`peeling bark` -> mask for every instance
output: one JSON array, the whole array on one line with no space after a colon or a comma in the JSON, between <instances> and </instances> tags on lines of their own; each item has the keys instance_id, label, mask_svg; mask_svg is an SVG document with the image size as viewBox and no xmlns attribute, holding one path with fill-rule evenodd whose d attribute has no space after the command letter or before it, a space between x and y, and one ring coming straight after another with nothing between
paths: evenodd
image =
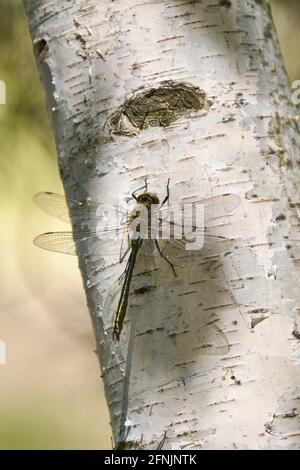
<instances>
[{"instance_id":1,"label":"peeling bark","mask_svg":"<svg viewBox=\"0 0 300 470\"><path fill-rule=\"evenodd\" d=\"M119 343L113 341L110 333L114 315L105 307L111 288L125 266L108 262L97 254L97 241L87 241L79 261L92 320L116 445L125 448L214 449L299 449L299 375L300 361L299 338L300 282L299 219L300 198L299 171L299 137L296 112L290 100L290 87L282 61L268 2L255 0L209 1L169 0L123 1L65 0L24 0L36 56L51 111L61 174L68 200L118 202L143 184L144 177L148 177L151 190L163 195L169 177L172 203L188 197L233 193L239 194L244 203L232 216L222 219L214 230L229 239L190 258L182 256L178 262L176 279L163 263L139 263L135 269L128 317ZM183 86L185 90L200 90L206 104L192 100L189 112L177 100L170 114L170 99L157 99L164 106L150 115L135 107L130 115L122 113L139 93L162 89L166 82ZM206 331L213 322L229 338L230 352L220 349L218 356L204 355ZM134 132L111 132L107 123L115 114L118 130L130 127Z\"/></svg>"}]
</instances>

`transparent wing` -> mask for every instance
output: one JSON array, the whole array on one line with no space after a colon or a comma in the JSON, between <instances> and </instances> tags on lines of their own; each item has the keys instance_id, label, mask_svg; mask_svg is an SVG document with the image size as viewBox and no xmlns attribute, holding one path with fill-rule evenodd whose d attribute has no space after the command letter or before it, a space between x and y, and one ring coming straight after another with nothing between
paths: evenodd
<instances>
[{"instance_id":1,"label":"transparent wing","mask_svg":"<svg viewBox=\"0 0 300 470\"><path fill-rule=\"evenodd\" d=\"M189 233L189 237L185 236L181 239L168 239L158 240L159 245L161 246L161 250L166 257L170 260L174 259L181 255L185 252L205 250L205 254L209 250L216 250L220 247L222 243L231 242L231 240L225 237L216 235L209 234L207 231L202 231L199 229L198 231Z\"/></svg>"},{"instance_id":2,"label":"transparent wing","mask_svg":"<svg viewBox=\"0 0 300 470\"><path fill-rule=\"evenodd\" d=\"M175 245L179 248L179 247L176 240L171 240L151 239L147 239L142 241L142 244L139 250L139 255L146 256L152 256L161 257L161 253L163 253L167 246L171 244ZM181 246L180 244L180 249L182 249Z\"/></svg>"},{"instance_id":3,"label":"transparent wing","mask_svg":"<svg viewBox=\"0 0 300 470\"><path fill-rule=\"evenodd\" d=\"M41 192L34 195L34 201L38 207L48 214L59 219L66 223L70 223L69 211L66 203L65 196L51 192Z\"/></svg>"},{"instance_id":4,"label":"transparent wing","mask_svg":"<svg viewBox=\"0 0 300 470\"><path fill-rule=\"evenodd\" d=\"M241 200L239 196L235 194L224 194L220 195L195 201L195 204L200 204L204 206L204 211L205 221L207 222L216 218L222 217L231 213L237 209L241 203Z\"/></svg>"},{"instance_id":5,"label":"transparent wing","mask_svg":"<svg viewBox=\"0 0 300 470\"><path fill-rule=\"evenodd\" d=\"M140 248L139 253L140 255L149 256L155 256L160 253L158 253L155 243L155 240L149 239L145 240L144 239Z\"/></svg>"},{"instance_id":6,"label":"transparent wing","mask_svg":"<svg viewBox=\"0 0 300 470\"><path fill-rule=\"evenodd\" d=\"M120 252L120 261L122 262L123 260L129 252L130 248L130 240L128 230L128 225L126 230L122 239L121 247Z\"/></svg>"},{"instance_id":7,"label":"transparent wing","mask_svg":"<svg viewBox=\"0 0 300 470\"><path fill-rule=\"evenodd\" d=\"M72 255L76 255L76 245L74 241L72 232L47 232L49 233L44 233L37 236L32 242L38 247L50 251L62 253Z\"/></svg>"},{"instance_id":8,"label":"transparent wing","mask_svg":"<svg viewBox=\"0 0 300 470\"><path fill-rule=\"evenodd\" d=\"M159 229L159 238L163 240L169 240L169 244L165 244L164 253L168 250L171 255L171 248L200 250L204 246L207 248L213 248L219 243L228 240L224 237L210 234L208 229L213 226L216 219L232 212L239 206L240 202L239 196L232 194L223 195L191 202L187 202L178 206L173 206L160 210L158 209L153 217L157 216ZM198 204L202 206L203 211L194 211ZM188 246L193 242L193 248Z\"/></svg>"},{"instance_id":9,"label":"transparent wing","mask_svg":"<svg viewBox=\"0 0 300 470\"><path fill-rule=\"evenodd\" d=\"M129 223L128 212L124 210L120 215L122 221L114 219L115 225L107 225L112 219L113 209L120 210L115 206L108 206L97 204L86 205L72 201L76 204L72 209L78 216L78 223L74 222L76 227L75 232L51 232L40 235L33 242L42 249L69 254L76 254L74 238L78 244L89 239L98 239L101 243L101 254L117 254L120 250L115 240L122 240L120 259L124 258L130 249L130 240L128 232ZM225 240L224 237L212 236L207 233L207 227L203 225L216 218L233 211L240 203L240 197L231 193L219 196L193 201L186 201L179 205L154 211L154 215L157 211L160 228L159 241L160 251L165 254L171 247L182 250L186 248L186 243L193 242L196 236L199 240L204 237L206 245L213 244ZM37 205L51 215L56 217L65 222L69 222L68 208L64 196L55 193L45 192L34 195ZM194 219L193 212L186 212L187 203L194 207L198 204L203 205L205 213L205 220L199 227ZM140 253L149 256L160 255L153 240L145 240ZM95 218L98 223L98 229L94 231L82 230L82 226L88 218ZM100 223L104 222L105 230L99 230ZM86 213L92 209L98 212L97 214ZM185 232L187 223L190 231ZM170 251L168 256L172 257Z\"/></svg>"},{"instance_id":10,"label":"transparent wing","mask_svg":"<svg viewBox=\"0 0 300 470\"><path fill-rule=\"evenodd\" d=\"M115 205L109 205L101 203L85 203L71 199L70 203L72 208L72 213L75 219L83 221L87 219L101 219L101 217L112 218L116 219L120 225L126 223L128 214L128 212L120 207ZM53 192L41 192L34 195L34 201L38 207L48 214L66 223L70 223L69 209L64 196Z\"/></svg>"},{"instance_id":11,"label":"transparent wing","mask_svg":"<svg viewBox=\"0 0 300 470\"><path fill-rule=\"evenodd\" d=\"M124 236L125 228L116 230L115 228L111 231L106 231L102 232L96 231L68 232L49 232L38 235L33 241L37 247L50 251L72 255L76 255L76 245L80 251L82 242L94 240L99 242L99 255L120 255L120 247Z\"/></svg>"},{"instance_id":12,"label":"transparent wing","mask_svg":"<svg viewBox=\"0 0 300 470\"><path fill-rule=\"evenodd\" d=\"M191 215L187 212L187 208L193 206L202 205L204 209L204 215L205 225L208 225L210 221L223 216L232 212L240 205L240 196L233 194L225 194L217 196L195 200L191 198L184 201L180 204L156 209L154 213L158 212L160 222L166 221L175 226L182 224L183 217L187 221ZM109 219L113 218L117 221L118 225L126 224L128 217L128 211L117 206L98 203L84 203L75 200L71 200L72 213L77 220L82 221L89 219L95 219L100 220L103 218ZM59 219L66 223L70 223L69 210L64 196L53 192L41 192L34 195L34 200L38 207L50 215Z\"/></svg>"},{"instance_id":13,"label":"transparent wing","mask_svg":"<svg viewBox=\"0 0 300 470\"><path fill-rule=\"evenodd\" d=\"M239 196L235 194L224 194L217 196L195 200L186 200L177 205L172 205L159 209L158 207L154 212L158 212L160 220L170 220L174 225L182 223L183 217L188 217L192 215L188 212L188 208L192 208L199 205L203 206L204 212L204 217L205 225L214 219L222 217L231 213L239 207L241 200Z\"/></svg>"},{"instance_id":14,"label":"transparent wing","mask_svg":"<svg viewBox=\"0 0 300 470\"><path fill-rule=\"evenodd\" d=\"M185 242L181 240L177 240L173 239L169 240L157 239L146 239L148 240L143 240L142 244L139 250L138 256L150 256L161 257L161 254L165 255L167 252L171 259L171 252L172 254L177 250L181 250L179 251L185 250Z\"/></svg>"}]
</instances>

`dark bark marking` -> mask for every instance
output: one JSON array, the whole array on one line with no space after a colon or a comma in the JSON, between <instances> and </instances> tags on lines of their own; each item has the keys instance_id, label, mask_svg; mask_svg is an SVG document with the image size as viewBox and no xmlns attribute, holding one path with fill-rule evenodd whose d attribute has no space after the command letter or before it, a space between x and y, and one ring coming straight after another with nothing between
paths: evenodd
<instances>
[{"instance_id":1,"label":"dark bark marking","mask_svg":"<svg viewBox=\"0 0 300 470\"><path fill-rule=\"evenodd\" d=\"M44 56L48 49L48 45L47 41L43 38L40 39L34 42L34 44L33 46L35 55L38 61L43 60L43 56Z\"/></svg>"},{"instance_id":2,"label":"dark bark marking","mask_svg":"<svg viewBox=\"0 0 300 470\"><path fill-rule=\"evenodd\" d=\"M184 83L178 83L171 81L161 82L159 87L136 92L122 105L114 112L107 122L109 129L112 134L126 135L128 136L150 127L161 127L166 128L180 117L200 110L205 107L206 97L204 91L197 87Z\"/></svg>"}]
</instances>

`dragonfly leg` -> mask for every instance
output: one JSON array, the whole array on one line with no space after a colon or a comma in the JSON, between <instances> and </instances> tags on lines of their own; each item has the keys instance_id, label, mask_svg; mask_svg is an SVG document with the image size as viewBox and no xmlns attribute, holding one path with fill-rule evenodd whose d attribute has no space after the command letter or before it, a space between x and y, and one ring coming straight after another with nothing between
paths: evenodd
<instances>
[{"instance_id":1,"label":"dragonfly leg","mask_svg":"<svg viewBox=\"0 0 300 470\"><path fill-rule=\"evenodd\" d=\"M123 255L120 256L119 261L121 263L122 263L127 255L131 248L129 245L128 247Z\"/></svg>"},{"instance_id":2,"label":"dragonfly leg","mask_svg":"<svg viewBox=\"0 0 300 470\"><path fill-rule=\"evenodd\" d=\"M167 438L167 432L165 431L163 436L156 449L157 450L161 450Z\"/></svg>"},{"instance_id":3,"label":"dragonfly leg","mask_svg":"<svg viewBox=\"0 0 300 470\"><path fill-rule=\"evenodd\" d=\"M113 332L113 339L116 339L118 342L120 338L120 334L121 332L118 325L117 320L115 320Z\"/></svg>"},{"instance_id":4,"label":"dragonfly leg","mask_svg":"<svg viewBox=\"0 0 300 470\"><path fill-rule=\"evenodd\" d=\"M127 261L125 269L119 277L118 280L120 282L122 278L123 277L125 276L129 266L130 262L130 256ZM127 250L126 255L128 252ZM130 251L130 248L129 249Z\"/></svg>"},{"instance_id":5,"label":"dragonfly leg","mask_svg":"<svg viewBox=\"0 0 300 470\"><path fill-rule=\"evenodd\" d=\"M175 277L177 277L177 275L173 265L166 256L165 257L161 250L159 245L157 239L155 239L155 245L160 255L170 266Z\"/></svg>"},{"instance_id":6,"label":"dragonfly leg","mask_svg":"<svg viewBox=\"0 0 300 470\"><path fill-rule=\"evenodd\" d=\"M166 196L162 202L160 206L161 208L169 199L169 188L170 178L168 178L167 188L167 192Z\"/></svg>"},{"instance_id":7,"label":"dragonfly leg","mask_svg":"<svg viewBox=\"0 0 300 470\"><path fill-rule=\"evenodd\" d=\"M132 193L132 197L137 201L136 193L142 190L143 189L145 189L145 193L147 191L148 187L147 177L146 179L145 177L145 184L140 188L139 188Z\"/></svg>"}]
</instances>

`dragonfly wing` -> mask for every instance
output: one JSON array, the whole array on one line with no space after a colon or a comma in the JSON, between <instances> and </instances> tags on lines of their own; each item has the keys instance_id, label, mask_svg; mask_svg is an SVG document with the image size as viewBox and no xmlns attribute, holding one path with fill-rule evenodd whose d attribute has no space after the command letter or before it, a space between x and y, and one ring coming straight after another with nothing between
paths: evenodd
<instances>
[{"instance_id":1,"label":"dragonfly wing","mask_svg":"<svg viewBox=\"0 0 300 470\"><path fill-rule=\"evenodd\" d=\"M49 233L44 233L37 236L33 241L36 246L43 249L50 251L62 253L72 255L76 255L76 245L74 241L72 232L47 232Z\"/></svg>"},{"instance_id":2,"label":"dragonfly wing","mask_svg":"<svg viewBox=\"0 0 300 470\"><path fill-rule=\"evenodd\" d=\"M182 246L181 241L174 240L154 239L146 239L148 240L143 240L142 245L139 251L139 254L145 256L152 256L161 257L161 253L162 254L166 257L167 248L171 246L174 248L175 247L178 249L182 249Z\"/></svg>"},{"instance_id":3,"label":"dragonfly wing","mask_svg":"<svg viewBox=\"0 0 300 470\"><path fill-rule=\"evenodd\" d=\"M120 261L122 262L125 257L129 251L131 247L130 245L130 241L128 229L128 223L127 223L124 235L122 238L122 240L120 252Z\"/></svg>"},{"instance_id":4,"label":"dragonfly wing","mask_svg":"<svg viewBox=\"0 0 300 470\"><path fill-rule=\"evenodd\" d=\"M71 211L76 221L91 219L95 219L100 220L104 218L108 220L113 220L115 225L121 225L127 223L127 211L114 204L92 203L89 202L85 203L74 200L70 200ZM39 192L34 197L34 201L38 207L48 214L66 223L70 223L69 211L65 196L51 192Z\"/></svg>"},{"instance_id":5,"label":"dragonfly wing","mask_svg":"<svg viewBox=\"0 0 300 470\"><path fill-rule=\"evenodd\" d=\"M176 227L182 227L189 224L197 225L197 218L195 221L195 215L197 216L196 207L203 206L205 226L210 221L229 214L236 210L242 201L239 196L235 194L224 194L217 196L195 200L185 201L178 205L164 207L160 209L159 208L154 211L158 218L160 224L168 223L176 229ZM200 217L200 223L204 223L203 222Z\"/></svg>"},{"instance_id":6,"label":"dragonfly wing","mask_svg":"<svg viewBox=\"0 0 300 470\"><path fill-rule=\"evenodd\" d=\"M205 225L209 221L229 214L236 210L240 206L241 200L239 196L235 194L224 194L222 195L216 196L197 201L195 204L200 204L204 206L204 217Z\"/></svg>"},{"instance_id":7,"label":"dragonfly wing","mask_svg":"<svg viewBox=\"0 0 300 470\"><path fill-rule=\"evenodd\" d=\"M154 239L144 239L142 242L142 244L139 251L139 254L145 256L156 256L159 254L156 247Z\"/></svg>"},{"instance_id":8,"label":"dragonfly wing","mask_svg":"<svg viewBox=\"0 0 300 470\"><path fill-rule=\"evenodd\" d=\"M159 240L158 242L162 252L167 258L171 260L173 258L174 258L180 254L182 255L185 249L185 241L183 240L176 239L173 239L169 240Z\"/></svg>"},{"instance_id":9,"label":"dragonfly wing","mask_svg":"<svg viewBox=\"0 0 300 470\"><path fill-rule=\"evenodd\" d=\"M160 240L168 242L169 243L165 243L166 247L169 245L178 250L182 250L189 249L185 247L187 243L191 243L198 240L202 241L207 238L217 241L220 237L208 234L207 230L203 227L196 227L188 226L182 227L181 225L173 224L170 228L166 224L162 226L160 233ZM174 234L172 231L174 228Z\"/></svg>"},{"instance_id":10,"label":"dragonfly wing","mask_svg":"<svg viewBox=\"0 0 300 470\"><path fill-rule=\"evenodd\" d=\"M115 230L111 232L107 231L103 232L94 231L70 232L50 232L39 235L33 240L34 244L40 248L50 251L72 255L76 255L76 245L79 251L82 249L82 244L88 242L86 241L99 243L99 250L96 251L100 255L119 255L120 251L121 238L124 234L122 230L119 230L119 239Z\"/></svg>"},{"instance_id":11,"label":"dragonfly wing","mask_svg":"<svg viewBox=\"0 0 300 470\"><path fill-rule=\"evenodd\" d=\"M41 192L34 195L34 200L36 205L48 214L59 219L66 223L70 223L69 211L66 203L65 196L51 192Z\"/></svg>"},{"instance_id":12,"label":"dragonfly wing","mask_svg":"<svg viewBox=\"0 0 300 470\"><path fill-rule=\"evenodd\" d=\"M168 207L161 210L157 210L155 216L158 220L158 224L160 228L160 237L163 239L176 240L176 243L172 242L173 248L176 244L176 249L197 250L201 250L204 246L209 247L215 247L217 243L227 240L224 236L212 235L208 233L209 227L211 227L214 220L225 215L230 213L236 209L240 203L240 197L234 194L224 194L226 195L217 196L190 202L188 207L188 201L178 206ZM194 211L201 205L202 205L201 212Z\"/></svg>"}]
</instances>

